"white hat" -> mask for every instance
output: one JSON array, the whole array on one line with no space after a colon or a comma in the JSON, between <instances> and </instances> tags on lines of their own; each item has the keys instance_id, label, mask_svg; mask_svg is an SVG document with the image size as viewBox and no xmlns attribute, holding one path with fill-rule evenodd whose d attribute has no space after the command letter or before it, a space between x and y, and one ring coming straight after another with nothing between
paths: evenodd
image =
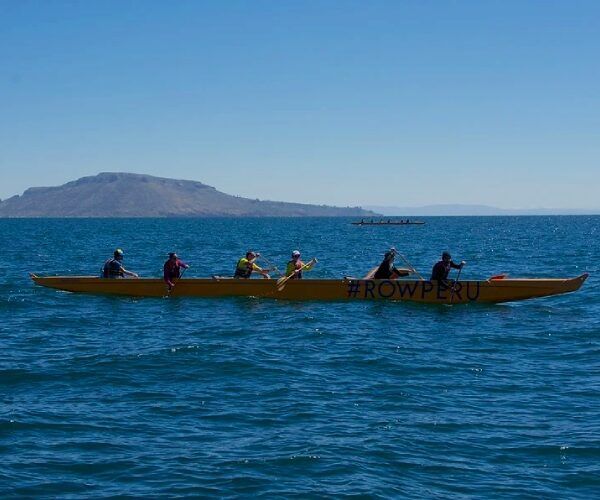
<instances>
[{"instance_id":1,"label":"white hat","mask_svg":"<svg viewBox=\"0 0 600 500\"><path fill-rule=\"evenodd\" d=\"M299 257L301 255L299 250L294 250L292 253L292 257Z\"/></svg>"}]
</instances>

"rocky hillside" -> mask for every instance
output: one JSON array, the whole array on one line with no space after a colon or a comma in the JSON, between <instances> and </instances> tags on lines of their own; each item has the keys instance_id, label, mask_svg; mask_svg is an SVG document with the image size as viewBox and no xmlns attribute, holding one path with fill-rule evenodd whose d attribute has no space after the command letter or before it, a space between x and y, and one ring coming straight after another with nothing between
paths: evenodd
<instances>
[{"instance_id":1,"label":"rocky hillside","mask_svg":"<svg viewBox=\"0 0 600 500\"><path fill-rule=\"evenodd\" d=\"M84 177L57 187L40 187L27 189L21 196L15 196L0 202L0 217L186 217L225 216L370 216L375 213L356 207L339 207L256 200L228 195L200 182L155 177L147 175L124 173L102 173L95 176Z\"/></svg>"}]
</instances>

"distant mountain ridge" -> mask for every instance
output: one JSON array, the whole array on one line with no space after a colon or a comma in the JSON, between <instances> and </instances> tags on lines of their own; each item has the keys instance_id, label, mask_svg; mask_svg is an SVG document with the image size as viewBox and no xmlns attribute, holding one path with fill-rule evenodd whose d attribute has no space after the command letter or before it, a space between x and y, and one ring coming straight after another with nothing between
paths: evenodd
<instances>
[{"instance_id":1,"label":"distant mountain ridge","mask_svg":"<svg viewBox=\"0 0 600 500\"><path fill-rule=\"evenodd\" d=\"M477 216L518 215L585 215L600 214L600 209L596 210L590 209L549 209L545 208L531 209L504 209L491 206L483 205L449 204L437 204L415 207L373 206L365 206L364 208L378 212L386 216Z\"/></svg>"},{"instance_id":2,"label":"distant mountain ridge","mask_svg":"<svg viewBox=\"0 0 600 500\"><path fill-rule=\"evenodd\" d=\"M94 176L84 177L57 187L32 187L23 193L0 202L0 217L186 217L231 216L369 216L378 214L358 207L341 207L255 200L226 194L200 182L156 177L142 174L105 172Z\"/></svg>"}]
</instances>

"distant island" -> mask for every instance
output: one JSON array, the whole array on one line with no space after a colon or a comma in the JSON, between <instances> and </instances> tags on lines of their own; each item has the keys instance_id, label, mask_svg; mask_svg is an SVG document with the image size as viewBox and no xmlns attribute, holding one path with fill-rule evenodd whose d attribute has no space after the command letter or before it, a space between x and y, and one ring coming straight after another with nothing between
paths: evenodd
<instances>
[{"instance_id":1,"label":"distant island","mask_svg":"<svg viewBox=\"0 0 600 500\"><path fill-rule=\"evenodd\" d=\"M436 204L414 207L376 206L365 206L364 208L377 212L385 216L499 216L503 215L507 216L526 215L585 215L600 214L600 209L554 209L548 208L526 209L505 209L486 205L466 204Z\"/></svg>"},{"instance_id":2,"label":"distant island","mask_svg":"<svg viewBox=\"0 0 600 500\"><path fill-rule=\"evenodd\" d=\"M200 182L156 177L148 175L128 173L101 173L95 176L84 177L57 187L38 187L27 189L21 196L17 195L0 202L0 217L166 217L257 216L261 217L284 216L297 217L338 216L367 217L380 215L374 212L357 207L339 207L250 199L226 194Z\"/></svg>"}]
</instances>

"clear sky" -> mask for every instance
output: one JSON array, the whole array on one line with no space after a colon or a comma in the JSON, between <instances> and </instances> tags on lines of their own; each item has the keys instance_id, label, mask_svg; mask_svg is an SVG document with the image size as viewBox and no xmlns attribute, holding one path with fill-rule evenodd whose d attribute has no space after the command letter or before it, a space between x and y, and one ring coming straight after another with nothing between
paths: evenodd
<instances>
[{"instance_id":1,"label":"clear sky","mask_svg":"<svg viewBox=\"0 0 600 500\"><path fill-rule=\"evenodd\" d=\"M436 203L481 203L507 208L600 208L600 0L379 1L245 1L58 1L0 0L0 198L4 199L31 186L54 185L104 171L124 171L203 181L224 192L255 198L346 205L368 204L409 206Z\"/></svg>"}]
</instances>

